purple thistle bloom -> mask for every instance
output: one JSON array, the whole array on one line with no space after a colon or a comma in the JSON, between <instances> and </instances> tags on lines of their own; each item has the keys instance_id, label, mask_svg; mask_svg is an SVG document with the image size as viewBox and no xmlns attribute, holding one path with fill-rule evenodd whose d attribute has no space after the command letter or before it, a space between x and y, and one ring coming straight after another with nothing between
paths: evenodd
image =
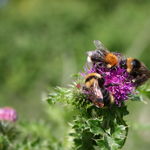
<instances>
[{"instance_id":1,"label":"purple thistle bloom","mask_svg":"<svg viewBox=\"0 0 150 150\"><path fill-rule=\"evenodd\" d=\"M3 107L5 108L0 108L0 120L4 120L2 121L6 120L4 121L10 121L15 122L17 119L17 114L15 110L13 108L9 107Z\"/></svg>"},{"instance_id":2,"label":"purple thistle bloom","mask_svg":"<svg viewBox=\"0 0 150 150\"><path fill-rule=\"evenodd\" d=\"M85 84L83 87L82 92L86 94L88 99L92 101L94 103L99 103L97 104L104 103L105 105L109 105L112 104L115 100L115 104L119 106L121 106L122 102L129 99L130 96L136 94L135 90L136 90L137 87L141 85L150 78L150 72L148 68L142 63L139 60L131 58L127 58L125 57L120 53L115 52L111 52L106 48L104 46L100 41L96 40L95 39L94 43L96 47L96 50L87 52L87 61L85 69L85 73L80 74L83 76L86 76L85 80ZM94 74L89 74L92 73Z\"/></svg>"},{"instance_id":3,"label":"purple thistle bloom","mask_svg":"<svg viewBox=\"0 0 150 150\"><path fill-rule=\"evenodd\" d=\"M89 69L86 69L87 74L95 72L101 74L105 80L105 84L104 85L109 92L113 95L115 99L115 103L119 105L121 105L121 101L122 102L126 100L127 100L129 95L134 94L135 87L133 83L132 82L132 78L128 72L124 69L123 69L119 66L112 68L108 69L110 68L105 67L102 63L98 63L98 64L93 65L93 67Z\"/></svg>"}]
</instances>

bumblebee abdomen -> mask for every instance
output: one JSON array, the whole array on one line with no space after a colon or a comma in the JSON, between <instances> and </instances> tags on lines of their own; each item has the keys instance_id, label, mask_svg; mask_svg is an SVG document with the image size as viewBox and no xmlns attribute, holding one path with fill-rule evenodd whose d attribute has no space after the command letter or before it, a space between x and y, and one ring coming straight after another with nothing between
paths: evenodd
<instances>
[{"instance_id":1,"label":"bumblebee abdomen","mask_svg":"<svg viewBox=\"0 0 150 150\"><path fill-rule=\"evenodd\" d=\"M85 86L88 88L92 87L94 83L95 82L96 82L100 79L102 78L100 74L96 73L91 73L87 75L85 79Z\"/></svg>"},{"instance_id":2,"label":"bumblebee abdomen","mask_svg":"<svg viewBox=\"0 0 150 150\"><path fill-rule=\"evenodd\" d=\"M86 82L93 78L95 79L102 78L100 74L96 73L92 73L88 74L85 78L85 82Z\"/></svg>"},{"instance_id":3,"label":"bumblebee abdomen","mask_svg":"<svg viewBox=\"0 0 150 150\"><path fill-rule=\"evenodd\" d=\"M103 95L103 99L105 107L106 106L108 106L114 103L114 98L113 97L108 90L104 89L102 91Z\"/></svg>"},{"instance_id":4,"label":"bumblebee abdomen","mask_svg":"<svg viewBox=\"0 0 150 150\"><path fill-rule=\"evenodd\" d=\"M89 88L93 86L94 84L94 82L96 82L94 78L93 78L89 80L86 80L85 85L88 89Z\"/></svg>"}]
</instances>

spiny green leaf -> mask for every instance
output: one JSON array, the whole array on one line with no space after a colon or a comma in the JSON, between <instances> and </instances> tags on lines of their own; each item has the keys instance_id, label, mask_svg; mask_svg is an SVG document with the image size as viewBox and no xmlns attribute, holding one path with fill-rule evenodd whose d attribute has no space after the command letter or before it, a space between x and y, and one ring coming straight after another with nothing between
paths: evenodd
<instances>
[{"instance_id":1,"label":"spiny green leaf","mask_svg":"<svg viewBox=\"0 0 150 150\"><path fill-rule=\"evenodd\" d=\"M103 138L96 140L97 145L96 148L103 150L111 150L106 139L106 138L103 137Z\"/></svg>"},{"instance_id":2,"label":"spiny green leaf","mask_svg":"<svg viewBox=\"0 0 150 150\"><path fill-rule=\"evenodd\" d=\"M136 101L143 101L143 99L142 95L136 94L132 95L130 95L129 98L129 100Z\"/></svg>"},{"instance_id":3,"label":"spiny green leaf","mask_svg":"<svg viewBox=\"0 0 150 150\"><path fill-rule=\"evenodd\" d=\"M103 130L101 126L102 122L103 121L96 119L89 119L91 120L87 120L87 124L88 124L91 132L96 135L99 134L103 135L104 133L104 128Z\"/></svg>"},{"instance_id":4,"label":"spiny green leaf","mask_svg":"<svg viewBox=\"0 0 150 150\"><path fill-rule=\"evenodd\" d=\"M68 103L69 100L73 98L71 89L69 89L65 88L57 87L54 92L49 94L47 100L49 104L54 104L58 102Z\"/></svg>"}]
</instances>

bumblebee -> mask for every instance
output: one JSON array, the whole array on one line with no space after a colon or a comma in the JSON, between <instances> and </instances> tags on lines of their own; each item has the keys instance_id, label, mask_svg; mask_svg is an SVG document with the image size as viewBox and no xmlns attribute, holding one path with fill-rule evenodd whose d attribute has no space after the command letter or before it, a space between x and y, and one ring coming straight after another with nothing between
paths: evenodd
<instances>
[{"instance_id":1,"label":"bumblebee","mask_svg":"<svg viewBox=\"0 0 150 150\"><path fill-rule=\"evenodd\" d=\"M114 102L114 98L112 94L104 87L104 82L105 82L103 78L100 74L96 73L92 73L88 74L85 78L85 84L84 89L88 91L89 93L90 91L90 98L93 103L99 108L101 108L105 106L109 106L113 104Z\"/></svg>"},{"instance_id":2,"label":"bumblebee","mask_svg":"<svg viewBox=\"0 0 150 150\"><path fill-rule=\"evenodd\" d=\"M150 70L146 67L144 63L140 62L138 59L132 58L129 58L122 60L120 63L121 68L125 68L128 73L133 77L133 81L137 87L141 85L145 82L150 78Z\"/></svg>"},{"instance_id":3,"label":"bumblebee","mask_svg":"<svg viewBox=\"0 0 150 150\"><path fill-rule=\"evenodd\" d=\"M108 49L107 51L107 47L106 49L101 42L97 40L95 40L94 43L97 49L95 51L91 51L87 52L88 58L87 56L87 60L88 64L92 65L97 63L100 62L104 62L102 63L106 64L107 68L110 68L118 65L119 63L119 55L118 57L115 53L111 53Z\"/></svg>"}]
</instances>

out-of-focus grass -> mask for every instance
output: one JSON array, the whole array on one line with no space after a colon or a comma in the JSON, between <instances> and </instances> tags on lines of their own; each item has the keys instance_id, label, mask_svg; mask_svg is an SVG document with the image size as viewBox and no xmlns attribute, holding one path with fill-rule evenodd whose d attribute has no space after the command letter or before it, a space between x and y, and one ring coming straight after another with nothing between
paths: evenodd
<instances>
[{"instance_id":1,"label":"out-of-focus grass","mask_svg":"<svg viewBox=\"0 0 150 150\"><path fill-rule=\"evenodd\" d=\"M15 107L20 114L20 117L29 119L40 118L45 118L41 98L42 93L47 91L48 87L53 87L57 85L68 86L66 85L72 81L71 75L83 70L83 65L85 64L86 58L85 52L94 48L92 41L96 39L101 40L110 50L121 52L130 56L141 58L150 68L149 60L150 48L149 40L150 41L149 35L150 31L149 25L150 3L149 1L132 0L122 1L116 0L111 2L107 0L94 1L76 0L62 0L14 0L5 5L0 8L0 89L0 97L1 105L10 105ZM141 146L145 150L150 146L147 140L150 135L149 129L145 132L148 134L144 136L145 131L132 130L129 135L125 149L142 149ZM147 121L149 121L149 117L148 105L136 103L130 105L131 116L128 118L134 122L141 123L139 118L145 118L143 124ZM147 110L145 114L143 110Z\"/></svg>"}]
</instances>

